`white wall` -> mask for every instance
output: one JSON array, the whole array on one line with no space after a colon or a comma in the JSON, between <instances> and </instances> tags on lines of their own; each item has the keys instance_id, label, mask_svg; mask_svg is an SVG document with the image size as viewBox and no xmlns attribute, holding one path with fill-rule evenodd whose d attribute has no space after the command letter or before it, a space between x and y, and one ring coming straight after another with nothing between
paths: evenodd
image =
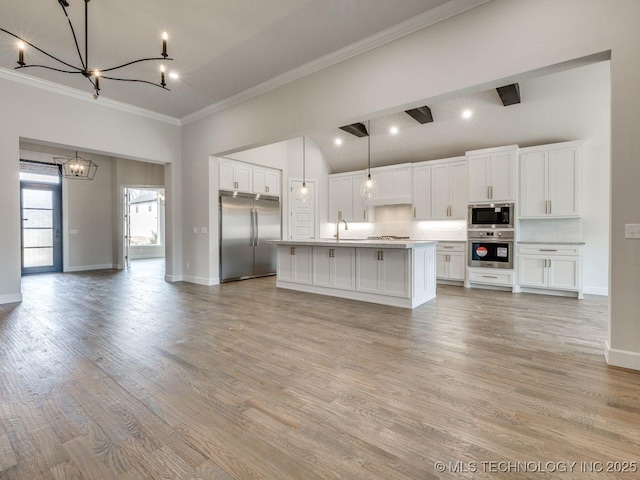
<instances>
[{"instance_id":1,"label":"white wall","mask_svg":"<svg viewBox=\"0 0 640 480\"><path fill-rule=\"evenodd\" d=\"M180 126L168 122L138 115L102 105L100 101L89 101L57 93L11 80L11 72L3 71L0 80L0 162L3 174L0 178L0 202L3 206L0 213L0 303L21 301L19 182L19 157L20 141L36 141L91 153L99 153L126 158L180 164ZM181 245L179 239L173 239L171 257L179 257Z\"/></svg>"},{"instance_id":2,"label":"white wall","mask_svg":"<svg viewBox=\"0 0 640 480\"><path fill-rule=\"evenodd\" d=\"M640 283L640 242L624 240L624 223L640 223L640 193L635 184L640 175L640 143L636 140L640 127L638 86L640 82L640 57L636 54L640 36L636 21L640 16L640 2L633 0L606 1L598 0L546 0L528 1L494 0L468 12L353 58L185 126L183 130L183 159L189 169L193 164L199 175L206 174L206 168L200 168L211 153L223 153L296 136L307 130L331 127L392 111L419 98L433 99L461 91L498 86L519 75L588 56L611 52L612 131L611 278L610 284L611 308L610 336L606 353L609 362L640 369L640 325L636 320L640 305L637 287ZM186 211L198 195L207 195L209 190L205 182L198 182L189 198L185 195ZM194 248L191 253L195 258L208 258L208 249ZM193 221L212 220L204 216Z\"/></svg>"}]
</instances>

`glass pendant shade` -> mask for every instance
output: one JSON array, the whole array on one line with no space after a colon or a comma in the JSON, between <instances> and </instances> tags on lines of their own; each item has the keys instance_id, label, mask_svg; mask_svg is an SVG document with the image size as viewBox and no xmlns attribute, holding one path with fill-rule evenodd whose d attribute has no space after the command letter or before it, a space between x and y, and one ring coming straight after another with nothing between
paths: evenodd
<instances>
[{"instance_id":1,"label":"glass pendant shade","mask_svg":"<svg viewBox=\"0 0 640 480\"><path fill-rule=\"evenodd\" d=\"M297 188L296 197L297 201L305 202L311 200L312 196L311 193L311 189L306 184L306 145L305 138L303 135L303 181L301 185Z\"/></svg>"},{"instance_id":2,"label":"glass pendant shade","mask_svg":"<svg viewBox=\"0 0 640 480\"><path fill-rule=\"evenodd\" d=\"M312 196L311 195L311 189L303 182L298 188L297 190L296 199L300 201L305 202L311 200Z\"/></svg>"},{"instance_id":3,"label":"glass pendant shade","mask_svg":"<svg viewBox=\"0 0 640 480\"><path fill-rule=\"evenodd\" d=\"M360 191L361 195L367 198L377 195L377 184L375 180L369 174L362 183Z\"/></svg>"}]
</instances>

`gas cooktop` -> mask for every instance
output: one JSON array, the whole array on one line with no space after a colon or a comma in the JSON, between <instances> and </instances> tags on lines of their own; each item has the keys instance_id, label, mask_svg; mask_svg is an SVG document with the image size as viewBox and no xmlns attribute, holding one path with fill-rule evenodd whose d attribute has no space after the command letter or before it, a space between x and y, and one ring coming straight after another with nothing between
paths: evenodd
<instances>
[{"instance_id":1,"label":"gas cooktop","mask_svg":"<svg viewBox=\"0 0 640 480\"><path fill-rule=\"evenodd\" d=\"M411 238L408 236L403 236L387 235L383 235L381 236L370 236L369 235L368 240L408 240Z\"/></svg>"}]
</instances>

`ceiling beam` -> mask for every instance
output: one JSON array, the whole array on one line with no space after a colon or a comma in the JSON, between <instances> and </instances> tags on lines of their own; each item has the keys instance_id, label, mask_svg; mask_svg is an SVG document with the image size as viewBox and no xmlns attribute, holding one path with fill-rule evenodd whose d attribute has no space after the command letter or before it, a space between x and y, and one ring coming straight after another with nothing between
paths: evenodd
<instances>
[{"instance_id":1,"label":"ceiling beam","mask_svg":"<svg viewBox=\"0 0 640 480\"><path fill-rule=\"evenodd\" d=\"M512 84L496 88L497 91L502 101L504 106L507 106L521 103L520 91L518 83Z\"/></svg>"},{"instance_id":2,"label":"ceiling beam","mask_svg":"<svg viewBox=\"0 0 640 480\"><path fill-rule=\"evenodd\" d=\"M369 135L366 126L362 123L356 123L340 127L338 127L346 132L356 136L357 137L365 137Z\"/></svg>"},{"instance_id":3,"label":"ceiling beam","mask_svg":"<svg viewBox=\"0 0 640 480\"><path fill-rule=\"evenodd\" d=\"M424 106L416 108L405 111L405 112L421 124L430 123L434 121L432 113L428 106Z\"/></svg>"}]
</instances>

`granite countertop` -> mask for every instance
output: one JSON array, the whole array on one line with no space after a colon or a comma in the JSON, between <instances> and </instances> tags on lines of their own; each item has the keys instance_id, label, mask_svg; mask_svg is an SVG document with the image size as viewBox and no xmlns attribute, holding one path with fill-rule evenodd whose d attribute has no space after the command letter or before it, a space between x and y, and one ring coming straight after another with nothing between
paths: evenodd
<instances>
[{"instance_id":1,"label":"granite countertop","mask_svg":"<svg viewBox=\"0 0 640 480\"><path fill-rule=\"evenodd\" d=\"M420 240L376 240L354 239L345 238L338 241L334 239L330 239L290 240L272 240L268 242L276 245L301 246L321 246L326 247L330 246L370 248L385 248L408 249L430 245L435 245L438 241Z\"/></svg>"},{"instance_id":2,"label":"granite countertop","mask_svg":"<svg viewBox=\"0 0 640 480\"><path fill-rule=\"evenodd\" d=\"M543 245L585 245L585 242L578 242L556 241L517 241L518 244L522 244Z\"/></svg>"}]
</instances>

